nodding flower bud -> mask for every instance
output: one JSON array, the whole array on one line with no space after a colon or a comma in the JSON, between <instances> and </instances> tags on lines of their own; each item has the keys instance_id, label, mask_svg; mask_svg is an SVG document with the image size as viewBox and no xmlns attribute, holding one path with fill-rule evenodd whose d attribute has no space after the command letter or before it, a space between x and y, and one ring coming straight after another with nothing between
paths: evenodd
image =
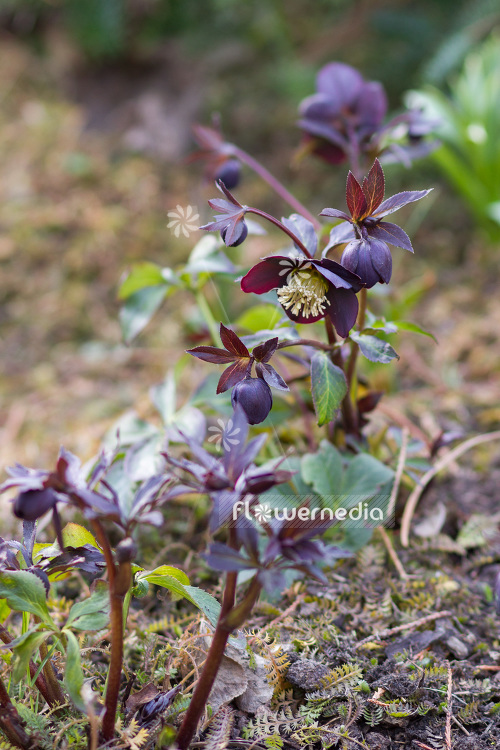
<instances>
[{"instance_id":1,"label":"nodding flower bud","mask_svg":"<svg viewBox=\"0 0 500 750\"><path fill-rule=\"evenodd\" d=\"M28 490L20 493L14 502L13 511L15 516L26 521L35 521L56 505L57 499L56 493L51 488L46 489L34 490Z\"/></svg>"},{"instance_id":2,"label":"nodding flower bud","mask_svg":"<svg viewBox=\"0 0 500 750\"><path fill-rule=\"evenodd\" d=\"M250 425L258 424L264 421L267 417L272 407L272 394L269 385L261 378L257 378L247 377L234 386L231 399L233 408L239 405L242 409L246 416L247 420Z\"/></svg>"},{"instance_id":3,"label":"nodding flower bud","mask_svg":"<svg viewBox=\"0 0 500 750\"><path fill-rule=\"evenodd\" d=\"M236 159L232 158L224 162L217 171L215 177L215 181L221 180L227 189L231 190L238 186L240 180L241 166L239 162Z\"/></svg>"},{"instance_id":4,"label":"nodding flower bud","mask_svg":"<svg viewBox=\"0 0 500 750\"><path fill-rule=\"evenodd\" d=\"M221 238L227 247L234 247L238 246L243 243L246 238L248 234L248 228L245 222L242 220L237 224L237 228L234 239L226 241L228 231L228 227L224 227L224 228L220 230L220 234Z\"/></svg>"}]
</instances>

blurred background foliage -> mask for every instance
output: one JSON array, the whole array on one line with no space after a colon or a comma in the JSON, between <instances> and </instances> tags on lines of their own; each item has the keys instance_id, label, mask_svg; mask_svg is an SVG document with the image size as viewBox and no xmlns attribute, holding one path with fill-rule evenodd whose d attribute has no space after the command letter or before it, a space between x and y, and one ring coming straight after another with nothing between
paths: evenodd
<instances>
[{"instance_id":1,"label":"blurred background foliage","mask_svg":"<svg viewBox=\"0 0 500 750\"><path fill-rule=\"evenodd\" d=\"M403 360L390 374L385 368L374 376L381 388L420 387L423 401L430 398L427 386L440 389L440 407L467 423L500 418L490 407L499 401L498 383L484 384L494 368L498 298L478 282L480 292L455 281L461 267L485 258L485 245L496 243L500 114L496 83L500 78L498 39L500 12L497 0L279 0L29 0L0 0L0 270L3 278L0 293L0 462L50 463L61 443L88 457L108 427L125 408L134 406L147 417L149 386L161 380L200 323L198 309L188 300L169 308L162 324L145 330L131 349L122 344L116 296L120 276L132 262L148 260L171 266L183 262L199 237L175 239L167 228L167 211L180 203L199 206L201 224L210 214L205 204L212 188L201 183L201 166L185 162L193 147L189 128L196 121L209 124L212 112L219 112L225 134L266 164L314 211L342 202L346 171L307 158L297 165L292 157L301 137L295 123L299 101L313 92L316 73L322 65L335 59L356 66L367 80L381 80L388 93L391 112L401 109L408 90L416 91L441 113L443 149L412 167L388 166L391 190L436 186L425 212L412 214L406 226L418 249L410 269L405 256L397 256L392 304L400 302L410 285L426 303L413 317L440 337L440 345L394 342ZM284 205L247 172L241 190L244 200L281 215ZM245 246L245 264L277 249L273 237L262 237ZM468 412L464 382L475 405ZM198 382L207 372L199 370L192 377ZM486 195L485 206L478 207L479 196ZM495 281L487 271L485 285Z\"/></svg>"}]
</instances>

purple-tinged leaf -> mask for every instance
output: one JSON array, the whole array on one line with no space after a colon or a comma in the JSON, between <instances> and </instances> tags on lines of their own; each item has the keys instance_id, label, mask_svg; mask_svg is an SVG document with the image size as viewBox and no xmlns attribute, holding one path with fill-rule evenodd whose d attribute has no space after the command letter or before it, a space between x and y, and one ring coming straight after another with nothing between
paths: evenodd
<instances>
[{"instance_id":1,"label":"purple-tinged leaf","mask_svg":"<svg viewBox=\"0 0 500 750\"><path fill-rule=\"evenodd\" d=\"M346 199L347 205L352 217L355 222L363 218L367 215L367 202L365 196L359 183L352 172L349 170L346 186Z\"/></svg>"},{"instance_id":2,"label":"purple-tinged leaf","mask_svg":"<svg viewBox=\"0 0 500 750\"><path fill-rule=\"evenodd\" d=\"M228 364L234 361L237 355L232 354L224 349L222 349L210 346L199 346L186 351L190 354L201 360L216 364Z\"/></svg>"},{"instance_id":3,"label":"purple-tinged leaf","mask_svg":"<svg viewBox=\"0 0 500 750\"><path fill-rule=\"evenodd\" d=\"M383 200L385 189L385 182L383 170L378 159L375 159L374 163L370 170L369 175L363 179L362 189L367 202L367 214L370 215L380 205Z\"/></svg>"},{"instance_id":4,"label":"purple-tinged leaf","mask_svg":"<svg viewBox=\"0 0 500 750\"><path fill-rule=\"evenodd\" d=\"M278 346L279 338L275 337L264 342L255 347L252 352L252 356L256 361L265 363L269 361L269 360L275 352Z\"/></svg>"},{"instance_id":5,"label":"purple-tinged leaf","mask_svg":"<svg viewBox=\"0 0 500 750\"><path fill-rule=\"evenodd\" d=\"M374 218L385 216L398 210L402 207L412 202L418 201L430 193L432 189L418 191L404 191L396 194L383 201L372 215Z\"/></svg>"},{"instance_id":6,"label":"purple-tinged leaf","mask_svg":"<svg viewBox=\"0 0 500 750\"><path fill-rule=\"evenodd\" d=\"M252 365L251 359L241 358L225 369L219 380L216 391L217 394L224 392L233 387L238 383L246 378L250 374Z\"/></svg>"},{"instance_id":7,"label":"purple-tinged leaf","mask_svg":"<svg viewBox=\"0 0 500 750\"><path fill-rule=\"evenodd\" d=\"M313 257L317 251L318 241L315 229L312 223L299 214L293 214L288 218L282 218L282 222L303 244ZM297 249L301 250L300 246L294 245Z\"/></svg>"},{"instance_id":8,"label":"purple-tinged leaf","mask_svg":"<svg viewBox=\"0 0 500 750\"><path fill-rule=\"evenodd\" d=\"M247 348L235 333L230 329L226 327L221 322L220 327L220 335L223 346L231 353L238 357L250 358L250 354Z\"/></svg>"},{"instance_id":9,"label":"purple-tinged leaf","mask_svg":"<svg viewBox=\"0 0 500 750\"><path fill-rule=\"evenodd\" d=\"M228 572L251 569L255 567L254 563L241 555L235 550L219 542L214 542L209 547L209 552L202 555L209 566L217 570Z\"/></svg>"},{"instance_id":10,"label":"purple-tinged leaf","mask_svg":"<svg viewBox=\"0 0 500 750\"><path fill-rule=\"evenodd\" d=\"M258 375L266 381L268 385L279 390L288 391L289 389L286 383L283 379L271 365L259 362L256 365L256 371Z\"/></svg>"},{"instance_id":11,"label":"purple-tinged leaf","mask_svg":"<svg viewBox=\"0 0 500 750\"><path fill-rule=\"evenodd\" d=\"M344 212L340 210L332 208L326 208L321 211L320 216L324 216L342 219L352 223L351 216Z\"/></svg>"},{"instance_id":12,"label":"purple-tinged leaf","mask_svg":"<svg viewBox=\"0 0 500 750\"><path fill-rule=\"evenodd\" d=\"M410 239L404 230L397 225L387 222L380 222L368 230L368 233L370 237L374 238L407 250L413 253L413 248Z\"/></svg>"}]
</instances>

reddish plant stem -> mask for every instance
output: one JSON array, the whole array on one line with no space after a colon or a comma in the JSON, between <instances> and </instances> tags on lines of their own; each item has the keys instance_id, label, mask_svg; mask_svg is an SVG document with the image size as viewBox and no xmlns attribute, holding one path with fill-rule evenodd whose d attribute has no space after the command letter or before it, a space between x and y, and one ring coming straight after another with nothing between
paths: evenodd
<instances>
[{"instance_id":1,"label":"reddish plant stem","mask_svg":"<svg viewBox=\"0 0 500 750\"><path fill-rule=\"evenodd\" d=\"M35 685L49 706L53 708L57 706L57 701L54 699L49 690L42 674L40 672L35 681ZM14 639L8 631L3 625L0 625L0 639L6 644L10 644ZM37 665L30 659L29 665L30 677L33 679L38 670Z\"/></svg>"},{"instance_id":2,"label":"reddish plant stem","mask_svg":"<svg viewBox=\"0 0 500 750\"><path fill-rule=\"evenodd\" d=\"M234 607L236 592L237 572L228 572L226 580L220 614L218 620L202 673L193 694L176 739L177 747L181 750L187 750L197 728L222 661L226 645L233 628L226 624L226 619ZM234 528L230 528L228 544L233 550L237 548Z\"/></svg>"},{"instance_id":3,"label":"reddish plant stem","mask_svg":"<svg viewBox=\"0 0 500 750\"><path fill-rule=\"evenodd\" d=\"M347 377L348 387L350 388L355 376L357 358L359 351L359 345L355 342L351 342L351 350L347 370ZM357 323L359 331L363 330L365 324L367 300L367 292L366 288L362 288L360 292L360 305L358 315Z\"/></svg>"},{"instance_id":4,"label":"reddish plant stem","mask_svg":"<svg viewBox=\"0 0 500 750\"><path fill-rule=\"evenodd\" d=\"M318 341L307 339L292 339L294 340L285 341L278 343L277 350L293 346L307 346L319 349L330 352L332 351L332 343L326 344Z\"/></svg>"},{"instance_id":5,"label":"reddish plant stem","mask_svg":"<svg viewBox=\"0 0 500 750\"><path fill-rule=\"evenodd\" d=\"M286 202L295 210L309 220L317 229L321 228L321 225L317 218L310 213L307 208L286 189L279 180L276 179L267 169L251 156L243 150L231 143L232 152L237 158L248 166L255 172Z\"/></svg>"},{"instance_id":6,"label":"reddish plant stem","mask_svg":"<svg viewBox=\"0 0 500 750\"><path fill-rule=\"evenodd\" d=\"M26 732L24 728L24 724L16 708L12 702L5 686L0 677L0 727L10 743L25 750L33 746L31 738Z\"/></svg>"},{"instance_id":7,"label":"reddish plant stem","mask_svg":"<svg viewBox=\"0 0 500 750\"><path fill-rule=\"evenodd\" d=\"M109 742L114 738L116 717L123 662L123 603L131 582L131 566L129 562L122 563L116 566L113 557L113 553L106 534L99 520L93 518L92 525L97 540L102 548L107 567L110 603L111 652L105 701L105 710L102 722L102 737L105 742Z\"/></svg>"},{"instance_id":8,"label":"reddish plant stem","mask_svg":"<svg viewBox=\"0 0 500 750\"><path fill-rule=\"evenodd\" d=\"M260 216L273 224L289 236L292 240L304 253L308 258L312 258L312 255L299 238L280 221L271 215L259 209L245 206L245 213L251 213Z\"/></svg>"},{"instance_id":9,"label":"reddish plant stem","mask_svg":"<svg viewBox=\"0 0 500 750\"><path fill-rule=\"evenodd\" d=\"M61 684L57 678L50 658L48 658L48 650L45 642L40 644L39 650L42 663L45 659L44 667L42 669L42 673L45 679L47 690L50 692L53 705L57 704L62 705L65 701L63 690ZM36 623L40 623L41 619L37 616L33 616Z\"/></svg>"}]
</instances>

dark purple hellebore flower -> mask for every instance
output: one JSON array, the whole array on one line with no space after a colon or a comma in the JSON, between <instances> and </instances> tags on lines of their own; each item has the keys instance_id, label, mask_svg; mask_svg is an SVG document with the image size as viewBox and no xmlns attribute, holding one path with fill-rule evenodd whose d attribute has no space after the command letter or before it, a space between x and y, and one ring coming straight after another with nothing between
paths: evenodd
<instances>
[{"instance_id":1,"label":"dark purple hellebore flower","mask_svg":"<svg viewBox=\"0 0 500 750\"><path fill-rule=\"evenodd\" d=\"M344 250L341 260L342 266L359 276L365 287L370 288L377 283L389 283L392 273L392 258L388 243L413 252L412 244L406 232L397 225L381 220L387 215L412 202L419 200L427 195L431 190L400 192L384 200L385 184L384 174L379 161L375 159L373 166L361 186L352 173L348 174L346 190L346 200L350 215L340 210L327 208L322 211L321 215L344 220L332 229L329 243L325 249L324 254L338 244L348 243Z\"/></svg>"},{"instance_id":2,"label":"dark purple hellebore flower","mask_svg":"<svg viewBox=\"0 0 500 750\"><path fill-rule=\"evenodd\" d=\"M408 110L397 115L384 124L387 111L387 99L383 86L378 82L365 80L357 70L343 63L333 62L324 66L319 72L317 78L317 93L306 98L300 105L298 126L305 132L303 152L311 152L329 163L338 164L349 158L360 162L371 161L382 153L386 162L400 162L410 167L412 158L422 158L440 145L436 140L432 142L421 140L436 128L438 121L427 118L418 110Z\"/></svg>"},{"instance_id":3,"label":"dark purple hellebore flower","mask_svg":"<svg viewBox=\"0 0 500 750\"><path fill-rule=\"evenodd\" d=\"M339 264L327 258L316 260L300 256L294 258L283 256L267 257L248 271L241 281L241 289L247 293L264 294L276 288L279 301L289 318L298 323L313 323L328 315L339 335L345 338L356 322L358 310L358 301L356 295L362 285L360 278Z\"/></svg>"},{"instance_id":4,"label":"dark purple hellebore flower","mask_svg":"<svg viewBox=\"0 0 500 750\"><path fill-rule=\"evenodd\" d=\"M346 160L352 148L356 146L358 152L367 150L372 137L381 126L387 111L387 97L381 84L374 81L365 81L359 72L347 64L333 62L324 66L319 72L317 78L317 93L302 101L299 111L301 118L297 124L306 134L306 138L313 143L312 151L320 157L332 164L337 164Z\"/></svg>"},{"instance_id":5,"label":"dark purple hellebore flower","mask_svg":"<svg viewBox=\"0 0 500 750\"><path fill-rule=\"evenodd\" d=\"M221 323L220 328L220 337L225 349L209 346L198 346L186 352L202 360L217 364L225 364L229 365L222 373L218 383L216 393L222 393L233 387L232 402L234 409L238 403L248 418L249 424L257 424L265 420L272 406L272 397L269 386L282 390L288 390L288 386L278 373L269 362L278 347L279 341L278 337L269 339L254 347L252 353L235 333ZM251 378L251 372L254 364L258 378Z\"/></svg>"},{"instance_id":6,"label":"dark purple hellebore flower","mask_svg":"<svg viewBox=\"0 0 500 750\"><path fill-rule=\"evenodd\" d=\"M271 410L273 403L271 389L264 379L260 377L255 378L247 377L235 386L232 391L231 402L234 410L238 404L243 410L250 425L259 424L265 420Z\"/></svg>"}]
</instances>

